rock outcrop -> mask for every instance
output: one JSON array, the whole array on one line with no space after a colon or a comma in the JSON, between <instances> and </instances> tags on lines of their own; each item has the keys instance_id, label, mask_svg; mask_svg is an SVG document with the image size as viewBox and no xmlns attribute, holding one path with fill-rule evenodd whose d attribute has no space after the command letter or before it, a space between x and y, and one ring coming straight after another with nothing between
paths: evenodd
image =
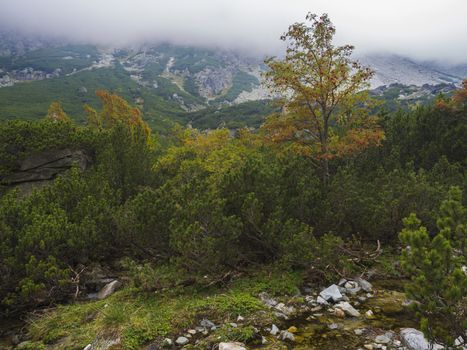
<instances>
[{"instance_id":1,"label":"rock outcrop","mask_svg":"<svg viewBox=\"0 0 467 350\"><path fill-rule=\"evenodd\" d=\"M118 289L120 288L122 284L117 280L115 280L105 285L97 294L97 299L101 300L106 298L112 294Z\"/></svg>"},{"instance_id":2,"label":"rock outcrop","mask_svg":"<svg viewBox=\"0 0 467 350\"><path fill-rule=\"evenodd\" d=\"M92 158L83 150L62 149L60 150L49 150L29 156L18 162L17 168L11 174L0 180L2 185L10 187L18 187L22 196L27 196L35 189L47 184L61 174L75 165L84 171L91 164Z\"/></svg>"}]
</instances>

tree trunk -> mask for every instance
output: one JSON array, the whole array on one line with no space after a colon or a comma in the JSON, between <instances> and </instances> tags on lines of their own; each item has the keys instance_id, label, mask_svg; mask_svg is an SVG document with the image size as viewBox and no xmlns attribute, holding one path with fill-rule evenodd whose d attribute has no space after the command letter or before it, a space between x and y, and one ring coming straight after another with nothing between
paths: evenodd
<instances>
[{"instance_id":1,"label":"tree trunk","mask_svg":"<svg viewBox=\"0 0 467 350\"><path fill-rule=\"evenodd\" d=\"M328 182L330 174L329 173L329 167L328 150L327 146L328 130L328 120L326 119L325 118L323 132L321 139L321 150L323 158L322 159L321 164L322 162L323 179L323 183L326 185Z\"/></svg>"},{"instance_id":2,"label":"tree trunk","mask_svg":"<svg viewBox=\"0 0 467 350\"><path fill-rule=\"evenodd\" d=\"M329 171L329 160L326 158L324 158L322 162L323 179L323 183L326 185L328 182L330 176Z\"/></svg>"}]
</instances>

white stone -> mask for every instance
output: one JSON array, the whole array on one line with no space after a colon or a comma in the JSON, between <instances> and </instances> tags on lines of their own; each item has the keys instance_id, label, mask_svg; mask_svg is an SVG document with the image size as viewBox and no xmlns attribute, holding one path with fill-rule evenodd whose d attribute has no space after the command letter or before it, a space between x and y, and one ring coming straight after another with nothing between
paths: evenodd
<instances>
[{"instance_id":1,"label":"white stone","mask_svg":"<svg viewBox=\"0 0 467 350\"><path fill-rule=\"evenodd\" d=\"M284 341L287 340L291 341L295 341L295 337L294 336L291 332L287 331L281 331L280 334L280 339Z\"/></svg>"},{"instance_id":2,"label":"white stone","mask_svg":"<svg viewBox=\"0 0 467 350\"><path fill-rule=\"evenodd\" d=\"M185 345L189 343L189 339L183 336L181 336L177 338L175 342L177 342L175 343L182 346Z\"/></svg>"},{"instance_id":3,"label":"white stone","mask_svg":"<svg viewBox=\"0 0 467 350\"><path fill-rule=\"evenodd\" d=\"M209 320L207 319L203 319L202 321L201 319L200 325L205 328L210 329L213 327L215 327L215 324Z\"/></svg>"},{"instance_id":4,"label":"white stone","mask_svg":"<svg viewBox=\"0 0 467 350\"><path fill-rule=\"evenodd\" d=\"M391 342L391 339L385 335L378 335L377 337L376 335L375 341L376 343L381 344L387 344Z\"/></svg>"},{"instance_id":5,"label":"white stone","mask_svg":"<svg viewBox=\"0 0 467 350\"><path fill-rule=\"evenodd\" d=\"M219 345L218 350L246 350L244 344L237 342L220 342Z\"/></svg>"},{"instance_id":6,"label":"white stone","mask_svg":"<svg viewBox=\"0 0 467 350\"><path fill-rule=\"evenodd\" d=\"M337 302L341 300L342 300L342 295L337 285L333 284L320 292L320 295L324 300L329 301Z\"/></svg>"},{"instance_id":7,"label":"white stone","mask_svg":"<svg viewBox=\"0 0 467 350\"><path fill-rule=\"evenodd\" d=\"M354 281L347 281L344 286L347 291L348 292L354 295L354 294L358 293L361 289L358 283Z\"/></svg>"},{"instance_id":8,"label":"white stone","mask_svg":"<svg viewBox=\"0 0 467 350\"><path fill-rule=\"evenodd\" d=\"M420 331L413 328L403 328L400 333L401 337L402 344L410 350L427 350L431 349L429 342L425 339L424 334ZM444 348L440 345L434 344L432 349L436 350Z\"/></svg>"},{"instance_id":9,"label":"white stone","mask_svg":"<svg viewBox=\"0 0 467 350\"><path fill-rule=\"evenodd\" d=\"M105 285L97 294L97 298L100 300L107 298L109 296L114 293L117 289L121 287L121 282L117 281L119 280L115 280Z\"/></svg>"},{"instance_id":10,"label":"white stone","mask_svg":"<svg viewBox=\"0 0 467 350\"><path fill-rule=\"evenodd\" d=\"M322 310L322 307L318 305L319 306L316 306L310 309L310 311L314 313L314 312L318 312L318 311Z\"/></svg>"},{"instance_id":11,"label":"white stone","mask_svg":"<svg viewBox=\"0 0 467 350\"><path fill-rule=\"evenodd\" d=\"M273 324L271 328L270 334L274 336L278 334L280 331L278 327L274 324Z\"/></svg>"},{"instance_id":12,"label":"white stone","mask_svg":"<svg viewBox=\"0 0 467 350\"><path fill-rule=\"evenodd\" d=\"M370 292L372 290L372 286L371 283L359 277L356 280L356 281L365 292Z\"/></svg>"},{"instance_id":13,"label":"white stone","mask_svg":"<svg viewBox=\"0 0 467 350\"><path fill-rule=\"evenodd\" d=\"M316 303L323 305L327 305L329 304L325 299L320 296L318 296L316 301L318 302Z\"/></svg>"},{"instance_id":14,"label":"white stone","mask_svg":"<svg viewBox=\"0 0 467 350\"><path fill-rule=\"evenodd\" d=\"M294 307L290 306L286 306L284 303L280 303L275 306L275 307L277 310L281 312L287 316L291 315L292 314L296 311Z\"/></svg>"},{"instance_id":15,"label":"white stone","mask_svg":"<svg viewBox=\"0 0 467 350\"><path fill-rule=\"evenodd\" d=\"M339 286L343 286L347 281L346 279L342 278L341 278L338 283Z\"/></svg>"},{"instance_id":16,"label":"white stone","mask_svg":"<svg viewBox=\"0 0 467 350\"><path fill-rule=\"evenodd\" d=\"M276 306L278 303L277 301L270 297L269 296L266 292L263 292L259 294L259 296L262 302L266 305L270 307Z\"/></svg>"},{"instance_id":17,"label":"white stone","mask_svg":"<svg viewBox=\"0 0 467 350\"><path fill-rule=\"evenodd\" d=\"M305 302L310 305L313 306L314 306L316 301L315 297L311 296L312 295L309 295L305 296Z\"/></svg>"},{"instance_id":18,"label":"white stone","mask_svg":"<svg viewBox=\"0 0 467 350\"><path fill-rule=\"evenodd\" d=\"M341 302L335 305L336 308L340 308L342 310L348 315L354 317L359 317L360 315L359 311L354 308L350 303L346 302Z\"/></svg>"},{"instance_id":19,"label":"white stone","mask_svg":"<svg viewBox=\"0 0 467 350\"><path fill-rule=\"evenodd\" d=\"M358 329L354 329L354 333L357 335L362 335L364 331L364 329L356 328Z\"/></svg>"},{"instance_id":20,"label":"white stone","mask_svg":"<svg viewBox=\"0 0 467 350\"><path fill-rule=\"evenodd\" d=\"M172 339L168 338L165 338L162 343L162 346L165 347L170 347L174 344L173 343Z\"/></svg>"}]
</instances>

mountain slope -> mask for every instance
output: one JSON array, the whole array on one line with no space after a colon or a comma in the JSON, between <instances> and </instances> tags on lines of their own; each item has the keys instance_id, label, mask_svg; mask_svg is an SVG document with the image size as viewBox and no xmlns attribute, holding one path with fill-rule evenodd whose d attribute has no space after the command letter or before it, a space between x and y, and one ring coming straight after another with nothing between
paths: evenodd
<instances>
[{"instance_id":1,"label":"mountain slope","mask_svg":"<svg viewBox=\"0 0 467 350\"><path fill-rule=\"evenodd\" d=\"M26 119L36 119L44 116L50 103L55 100L61 101L66 112L79 122L85 122L83 103L99 106L95 93L96 89L105 89L118 93L130 102L138 106L153 129L162 130L169 128L175 121L203 128L257 126L273 109L262 101L271 99L271 95L261 84L261 73L265 70L265 66L260 59L244 57L233 52L195 47L186 47L167 44L120 49L99 48L88 45L72 45L61 43L8 40L0 34L0 120L19 118ZM389 55L371 55L360 58L362 63L373 68L377 73L372 81L373 95L387 102L391 109L405 108L410 104L429 101L439 93L450 93L467 73L467 65L447 66L435 62L420 63L401 56Z\"/></svg>"},{"instance_id":2,"label":"mountain slope","mask_svg":"<svg viewBox=\"0 0 467 350\"><path fill-rule=\"evenodd\" d=\"M456 84L461 82L463 78L467 77L467 64L458 66L455 68L449 66L438 64L418 62L405 57L394 55L368 55L359 58L360 62L367 66L371 67L375 71L375 75L371 82L371 87L374 88L385 85L397 84L421 86L425 84L435 85L447 83L448 84L452 83Z\"/></svg>"}]
</instances>

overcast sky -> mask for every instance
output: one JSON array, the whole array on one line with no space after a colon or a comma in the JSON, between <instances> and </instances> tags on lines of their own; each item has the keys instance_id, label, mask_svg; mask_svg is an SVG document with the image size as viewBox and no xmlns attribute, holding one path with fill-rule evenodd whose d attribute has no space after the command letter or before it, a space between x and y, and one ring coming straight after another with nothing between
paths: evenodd
<instances>
[{"instance_id":1,"label":"overcast sky","mask_svg":"<svg viewBox=\"0 0 467 350\"><path fill-rule=\"evenodd\" d=\"M0 0L0 26L41 34L66 36L71 39L102 44L119 45L144 41L170 41L174 43L224 47L241 50L257 55L280 53L282 49L279 37L292 22L303 21L307 11L320 14L327 12L337 29L336 42L354 44L359 53L380 52L389 52L420 59L434 59L467 63L467 0L250 0L31 0Z\"/></svg>"}]
</instances>

